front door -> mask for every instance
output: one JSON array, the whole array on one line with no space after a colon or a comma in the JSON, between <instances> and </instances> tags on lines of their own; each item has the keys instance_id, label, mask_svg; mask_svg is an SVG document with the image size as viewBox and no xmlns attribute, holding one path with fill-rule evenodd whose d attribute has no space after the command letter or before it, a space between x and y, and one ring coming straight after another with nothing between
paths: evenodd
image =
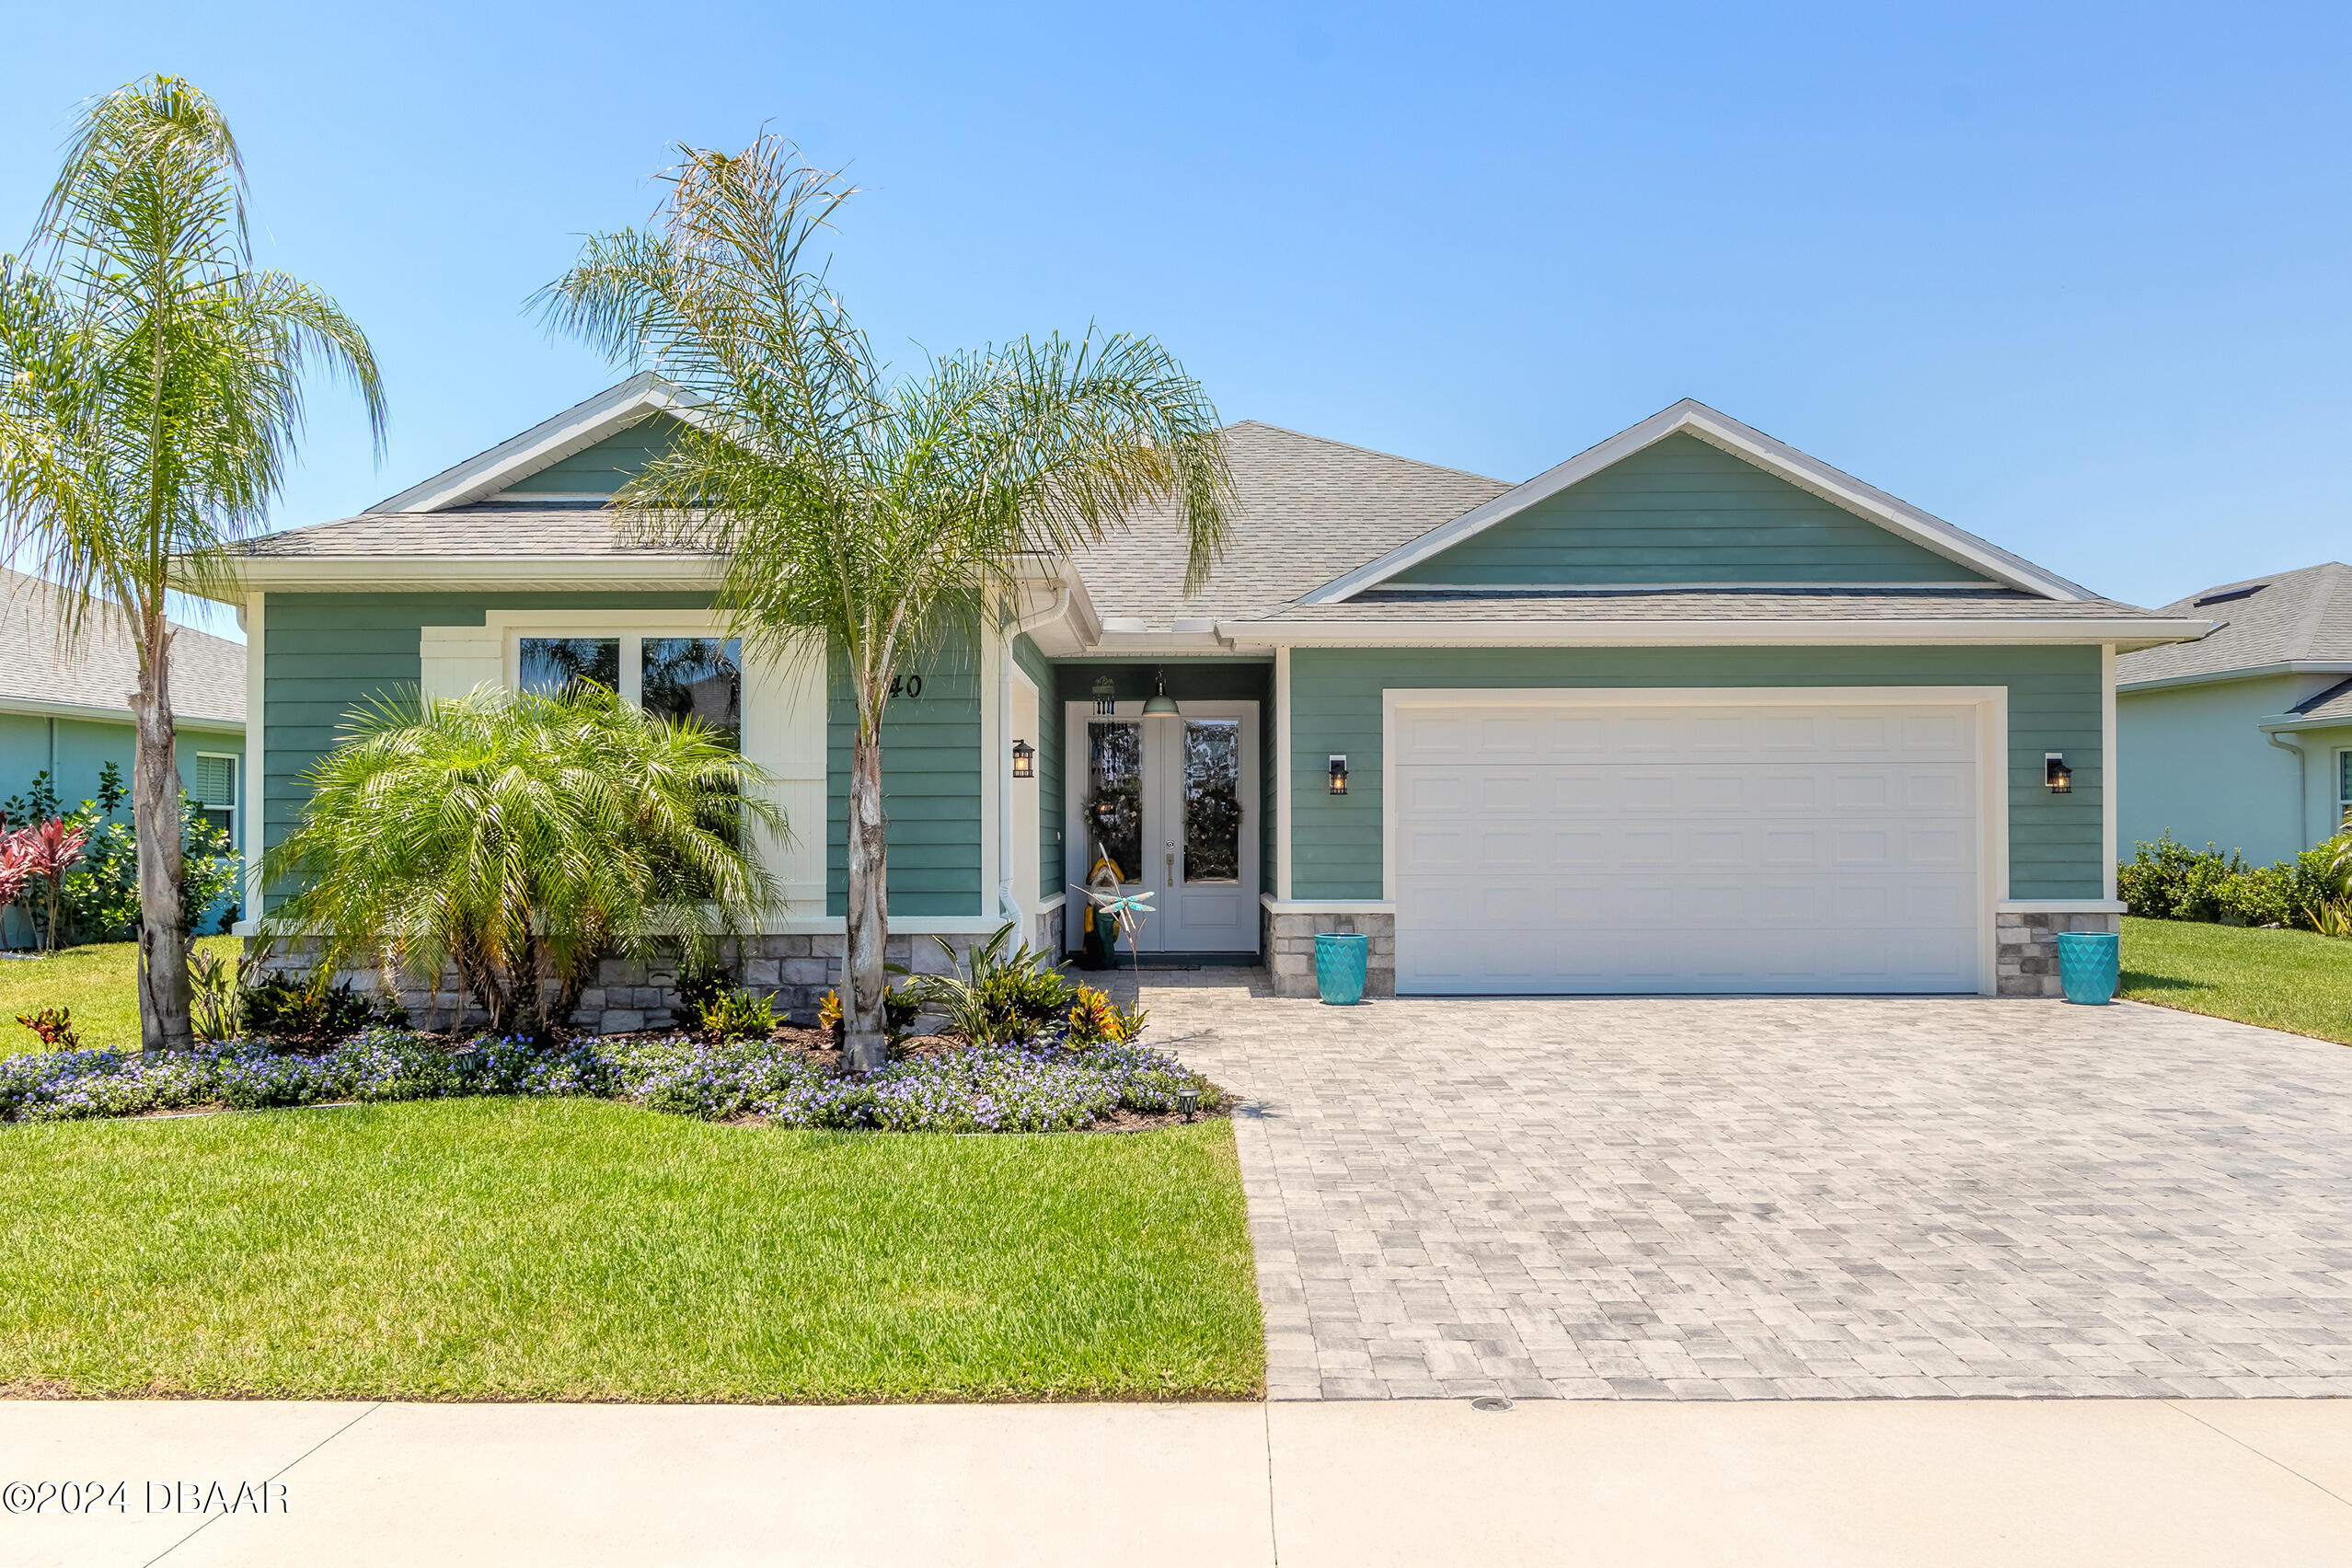
<instances>
[{"instance_id":1,"label":"front door","mask_svg":"<svg viewBox=\"0 0 2352 1568\"><path fill-rule=\"evenodd\" d=\"M1124 892L1148 892L1152 909L1136 938L1141 951L1162 952L1244 952L1257 950L1260 847L1257 703L1187 701L1180 716L1142 716L1140 702L1121 702L1107 715L1090 703L1069 704L1068 723L1071 787L1068 882L1083 886L1098 858L1118 869Z\"/></svg>"}]
</instances>

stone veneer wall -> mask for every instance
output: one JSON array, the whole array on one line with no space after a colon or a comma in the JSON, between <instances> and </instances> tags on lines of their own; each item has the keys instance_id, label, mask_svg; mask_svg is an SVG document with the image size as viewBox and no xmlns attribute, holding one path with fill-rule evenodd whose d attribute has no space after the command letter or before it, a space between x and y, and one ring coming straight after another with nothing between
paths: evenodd
<instances>
[{"instance_id":1,"label":"stone veneer wall","mask_svg":"<svg viewBox=\"0 0 2352 1568\"><path fill-rule=\"evenodd\" d=\"M2120 929L2120 915L2104 912L2001 912L1996 913L1996 991L2000 997L2056 997L2064 995L2055 939L2062 932L2079 931L2117 933Z\"/></svg>"},{"instance_id":2,"label":"stone veneer wall","mask_svg":"<svg viewBox=\"0 0 2352 1568\"><path fill-rule=\"evenodd\" d=\"M844 937L838 934L758 936L721 946L721 962L744 988L773 998L779 1019L813 1026L824 992L840 987ZM610 1034L679 1025L675 964L606 959L591 985L584 989L571 1023L584 1032ZM484 1022L480 1009L468 1007L463 1019L457 1017L460 1000L454 971L445 971L432 988L410 982L396 988L414 1027L432 1031ZM951 966L930 935L893 935L886 943L886 961L921 974L947 972ZM269 972L298 975L310 973L318 945L315 939L276 941L263 967ZM347 970L335 976L364 995L382 991L381 977L373 970ZM947 939L961 956L977 938L959 934Z\"/></svg>"},{"instance_id":3,"label":"stone veneer wall","mask_svg":"<svg viewBox=\"0 0 2352 1568\"><path fill-rule=\"evenodd\" d=\"M1395 996L1395 951L1394 916L1387 913L1339 914L1276 913L1262 905L1262 953L1265 954L1275 996L1308 998L1320 994L1314 972L1314 937L1327 933L1360 933L1370 938L1365 996L1385 997Z\"/></svg>"}]
</instances>

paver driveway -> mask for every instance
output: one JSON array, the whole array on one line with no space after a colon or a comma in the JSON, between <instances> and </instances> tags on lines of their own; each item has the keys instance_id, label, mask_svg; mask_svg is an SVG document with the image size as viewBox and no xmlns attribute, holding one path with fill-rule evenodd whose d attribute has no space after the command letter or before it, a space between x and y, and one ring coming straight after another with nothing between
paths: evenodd
<instances>
[{"instance_id":1,"label":"paver driveway","mask_svg":"<svg viewBox=\"0 0 2352 1568\"><path fill-rule=\"evenodd\" d=\"M1270 1394L1276 1399L1477 1395L1697 1399L1926 1395L2352 1395L2352 1049L2150 1007L1916 998L1401 1000L1343 1009L1265 997L1261 976L1207 970L1142 977L1152 1033L1250 1099L1238 1128L1267 1320Z\"/></svg>"}]
</instances>

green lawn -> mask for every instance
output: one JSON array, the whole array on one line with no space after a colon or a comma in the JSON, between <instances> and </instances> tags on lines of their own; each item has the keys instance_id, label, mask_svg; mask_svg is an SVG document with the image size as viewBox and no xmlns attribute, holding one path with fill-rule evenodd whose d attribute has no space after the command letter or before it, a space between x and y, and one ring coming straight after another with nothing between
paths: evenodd
<instances>
[{"instance_id":1,"label":"green lawn","mask_svg":"<svg viewBox=\"0 0 2352 1568\"><path fill-rule=\"evenodd\" d=\"M503 1099L0 1128L10 1199L0 1210L0 1390L454 1399L802 1401L1250 1397L1262 1383L1260 1318L1231 1127L1221 1120L1143 1134L1004 1136L819 1134L713 1125L609 1102Z\"/></svg>"},{"instance_id":2,"label":"green lawn","mask_svg":"<svg viewBox=\"0 0 2352 1568\"><path fill-rule=\"evenodd\" d=\"M0 1056L40 1048L39 1039L16 1022L17 1016L52 1006L68 1007L84 1046L137 1048L139 1032L135 969L136 943L87 944L45 957L0 960ZM200 938L199 946L233 960L241 940L230 937Z\"/></svg>"},{"instance_id":3,"label":"green lawn","mask_svg":"<svg viewBox=\"0 0 2352 1568\"><path fill-rule=\"evenodd\" d=\"M2352 1044L2352 943L2310 933L2127 917L2123 920L2121 995L2128 998Z\"/></svg>"}]
</instances>

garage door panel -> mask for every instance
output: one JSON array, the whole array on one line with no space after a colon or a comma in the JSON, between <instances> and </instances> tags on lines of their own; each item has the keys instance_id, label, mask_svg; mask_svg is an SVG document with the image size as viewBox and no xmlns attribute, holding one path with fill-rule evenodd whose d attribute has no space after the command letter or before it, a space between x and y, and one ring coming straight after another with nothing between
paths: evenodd
<instances>
[{"instance_id":1,"label":"garage door panel","mask_svg":"<svg viewBox=\"0 0 2352 1568\"><path fill-rule=\"evenodd\" d=\"M1427 721L1400 711L1398 919L1400 987L1409 990L1468 992L1832 990L1975 990L1980 961L1976 714L1966 706L1899 704L1864 709L1770 704L1646 710L1535 703Z\"/></svg>"}]
</instances>

